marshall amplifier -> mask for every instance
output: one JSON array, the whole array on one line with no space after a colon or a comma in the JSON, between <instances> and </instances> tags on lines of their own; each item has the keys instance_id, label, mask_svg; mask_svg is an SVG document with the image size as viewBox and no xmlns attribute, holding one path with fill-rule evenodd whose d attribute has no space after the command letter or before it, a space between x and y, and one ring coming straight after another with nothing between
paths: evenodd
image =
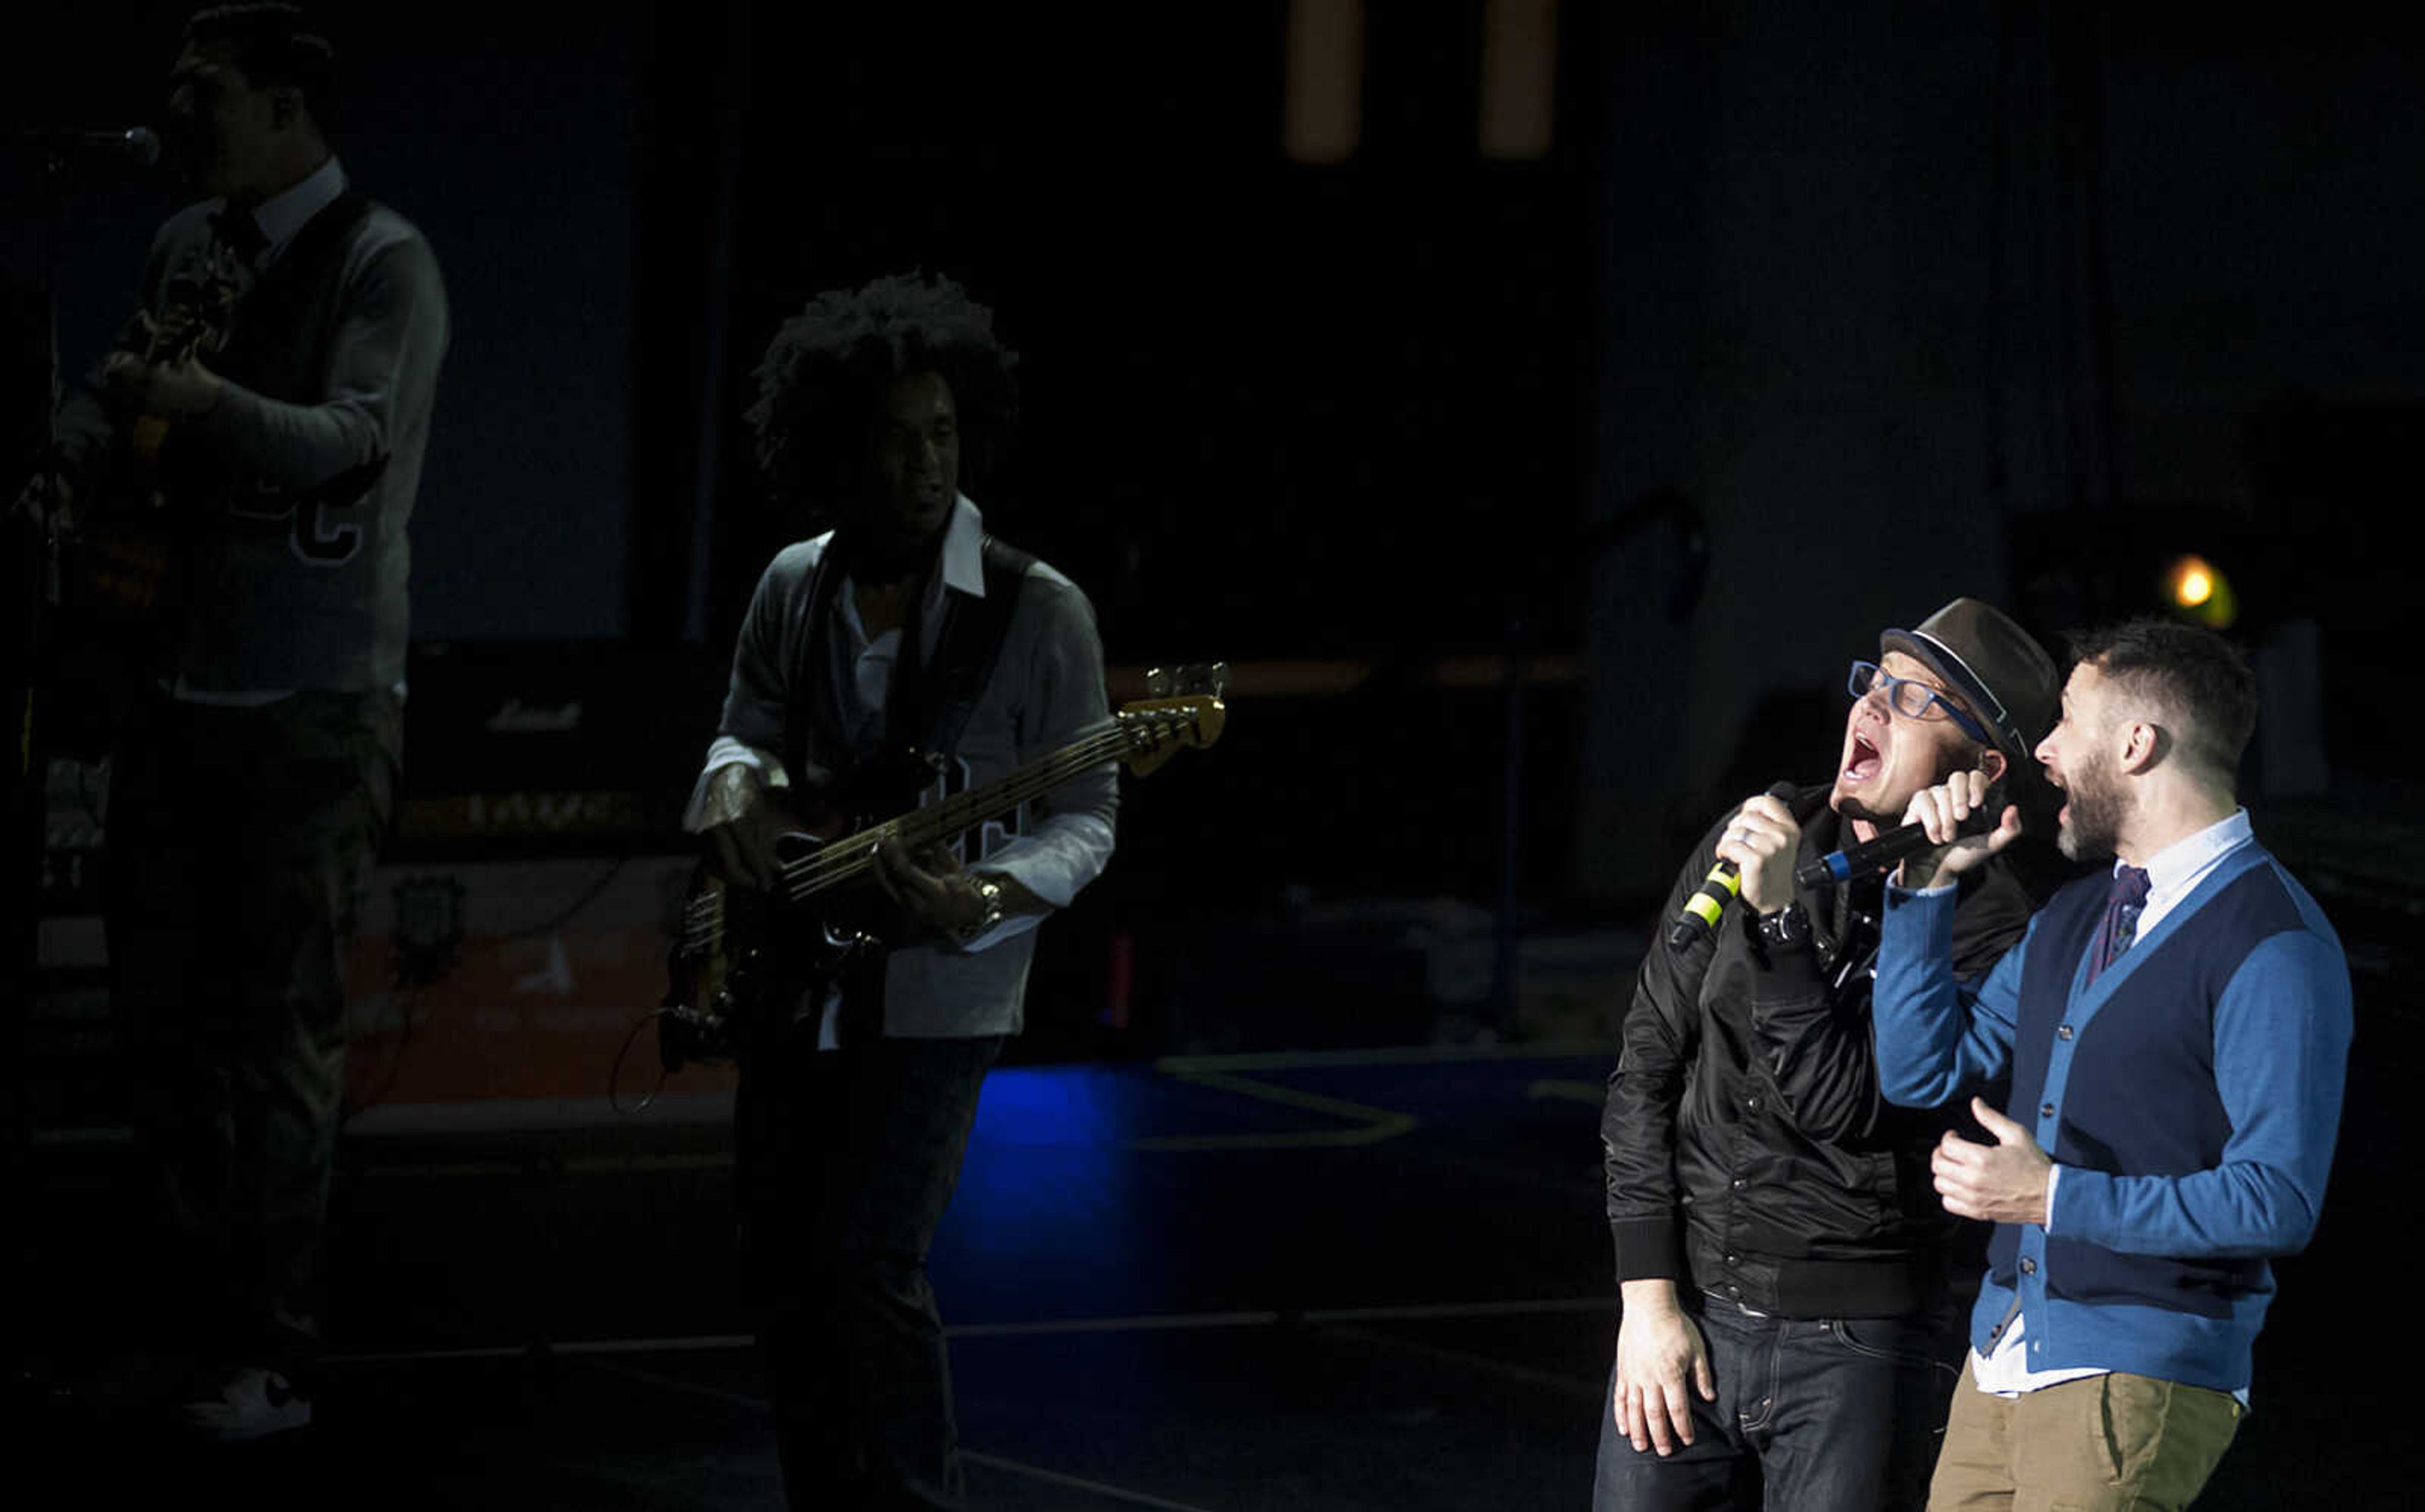
<instances>
[{"instance_id":1,"label":"marshall amplifier","mask_svg":"<svg viewBox=\"0 0 2425 1512\"><path fill-rule=\"evenodd\" d=\"M687 850L679 819L721 708L728 674L725 659L696 649L641 650L615 643L417 645L410 661L403 775L388 857L572 854Z\"/></svg>"}]
</instances>

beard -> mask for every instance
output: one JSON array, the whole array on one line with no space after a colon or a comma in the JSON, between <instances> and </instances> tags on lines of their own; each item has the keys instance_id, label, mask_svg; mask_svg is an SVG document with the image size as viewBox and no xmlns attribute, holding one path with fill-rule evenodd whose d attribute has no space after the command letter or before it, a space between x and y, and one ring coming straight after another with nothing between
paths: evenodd
<instances>
[{"instance_id":1,"label":"beard","mask_svg":"<svg viewBox=\"0 0 2425 1512\"><path fill-rule=\"evenodd\" d=\"M2066 788L2065 809L2059 824L2058 848L2065 858L2076 861L2114 853L2126 799L2120 784L2113 779L2110 761L2100 758L2071 774Z\"/></svg>"}]
</instances>

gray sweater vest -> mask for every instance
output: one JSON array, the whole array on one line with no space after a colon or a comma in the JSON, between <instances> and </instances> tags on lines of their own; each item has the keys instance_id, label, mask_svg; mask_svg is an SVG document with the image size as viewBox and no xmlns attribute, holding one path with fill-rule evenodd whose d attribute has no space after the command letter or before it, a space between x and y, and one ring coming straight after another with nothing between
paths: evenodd
<instances>
[{"instance_id":1,"label":"gray sweater vest","mask_svg":"<svg viewBox=\"0 0 2425 1512\"><path fill-rule=\"evenodd\" d=\"M228 383L217 410L173 438L163 464L175 493L212 520L199 538L177 669L191 686L206 691L299 690L367 691L402 681L409 623L407 528L421 469L446 319L443 291L430 251L409 222L350 192L308 221L238 303L228 344L211 362ZM169 221L154 245L149 291L155 301L169 278L209 245L207 220L195 206Z\"/></svg>"}]
</instances>

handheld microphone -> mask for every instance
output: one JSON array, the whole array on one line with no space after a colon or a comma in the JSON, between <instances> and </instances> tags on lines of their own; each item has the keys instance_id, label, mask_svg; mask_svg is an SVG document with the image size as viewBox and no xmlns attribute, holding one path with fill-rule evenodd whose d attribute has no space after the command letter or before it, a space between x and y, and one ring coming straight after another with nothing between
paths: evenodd
<instances>
[{"instance_id":1,"label":"handheld microphone","mask_svg":"<svg viewBox=\"0 0 2425 1512\"><path fill-rule=\"evenodd\" d=\"M1910 855L1934 848L1922 825L1915 822L1878 835L1871 840L1829 853L1796 870L1795 884L1807 889L1884 873ZM1987 833L1998 825L2004 805L1999 793L1991 790L1986 799L1956 826L1957 836L1970 836Z\"/></svg>"},{"instance_id":2,"label":"handheld microphone","mask_svg":"<svg viewBox=\"0 0 2425 1512\"><path fill-rule=\"evenodd\" d=\"M12 144L42 150L65 156L86 156L121 161L148 168L157 163L161 154L161 139L153 130L140 125L120 128L36 127L12 132L8 138Z\"/></svg>"},{"instance_id":3,"label":"handheld microphone","mask_svg":"<svg viewBox=\"0 0 2425 1512\"><path fill-rule=\"evenodd\" d=\"M1697 939L1713 933L1720 916L1726 904L1740 895L1741 883L1737 867L1731 860L1720 859L1684 906L1669 931L1668 943L1671 949L1683 949ZM1789 781L1775 784L1768 791L1768 796L1781 800L1790 799L1796 790L1796 785Z\"/></svg>"}]
</instances>

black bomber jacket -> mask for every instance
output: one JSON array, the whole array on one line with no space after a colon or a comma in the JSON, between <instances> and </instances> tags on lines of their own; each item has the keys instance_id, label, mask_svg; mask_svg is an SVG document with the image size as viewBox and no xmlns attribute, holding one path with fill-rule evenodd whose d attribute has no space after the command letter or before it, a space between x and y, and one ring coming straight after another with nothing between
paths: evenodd
<instances>
[{"instance_id":1,"label":"black bomber jacket","mask_svg":"<svg viewBox=\"0 0 2425 1512\"><path fill-rule=\"evenodd\" d=\"M1797 895L1814 920L1815 945L1772 950L1758 939L1753 910L1738 902L1725 912L1713 935L1671 949L1665 929L1712 867L1724 821L1710 828L1679 877L1638 975L1602 1116L1607 1205L1620 1281L1658 1277L1784 1316L1888 1316L1922 1311L1966 1266L1951 1254L1957 1231L1934 1188L1929 1154L1942 1131L1967 1119L1967 1100L1934 1112L1895 1108L1879 1095L1870 1025L1872 948L1879 883L1836 884ZM2001 858L1961 878L1952 951L1957 975L1976 979L2023 936L2032 907L2030 894ZM1840 823L1821 787L1802 789L1788 802L1804 826L1797 867L1839 848Z\"/></svg>"}]
</instances>

